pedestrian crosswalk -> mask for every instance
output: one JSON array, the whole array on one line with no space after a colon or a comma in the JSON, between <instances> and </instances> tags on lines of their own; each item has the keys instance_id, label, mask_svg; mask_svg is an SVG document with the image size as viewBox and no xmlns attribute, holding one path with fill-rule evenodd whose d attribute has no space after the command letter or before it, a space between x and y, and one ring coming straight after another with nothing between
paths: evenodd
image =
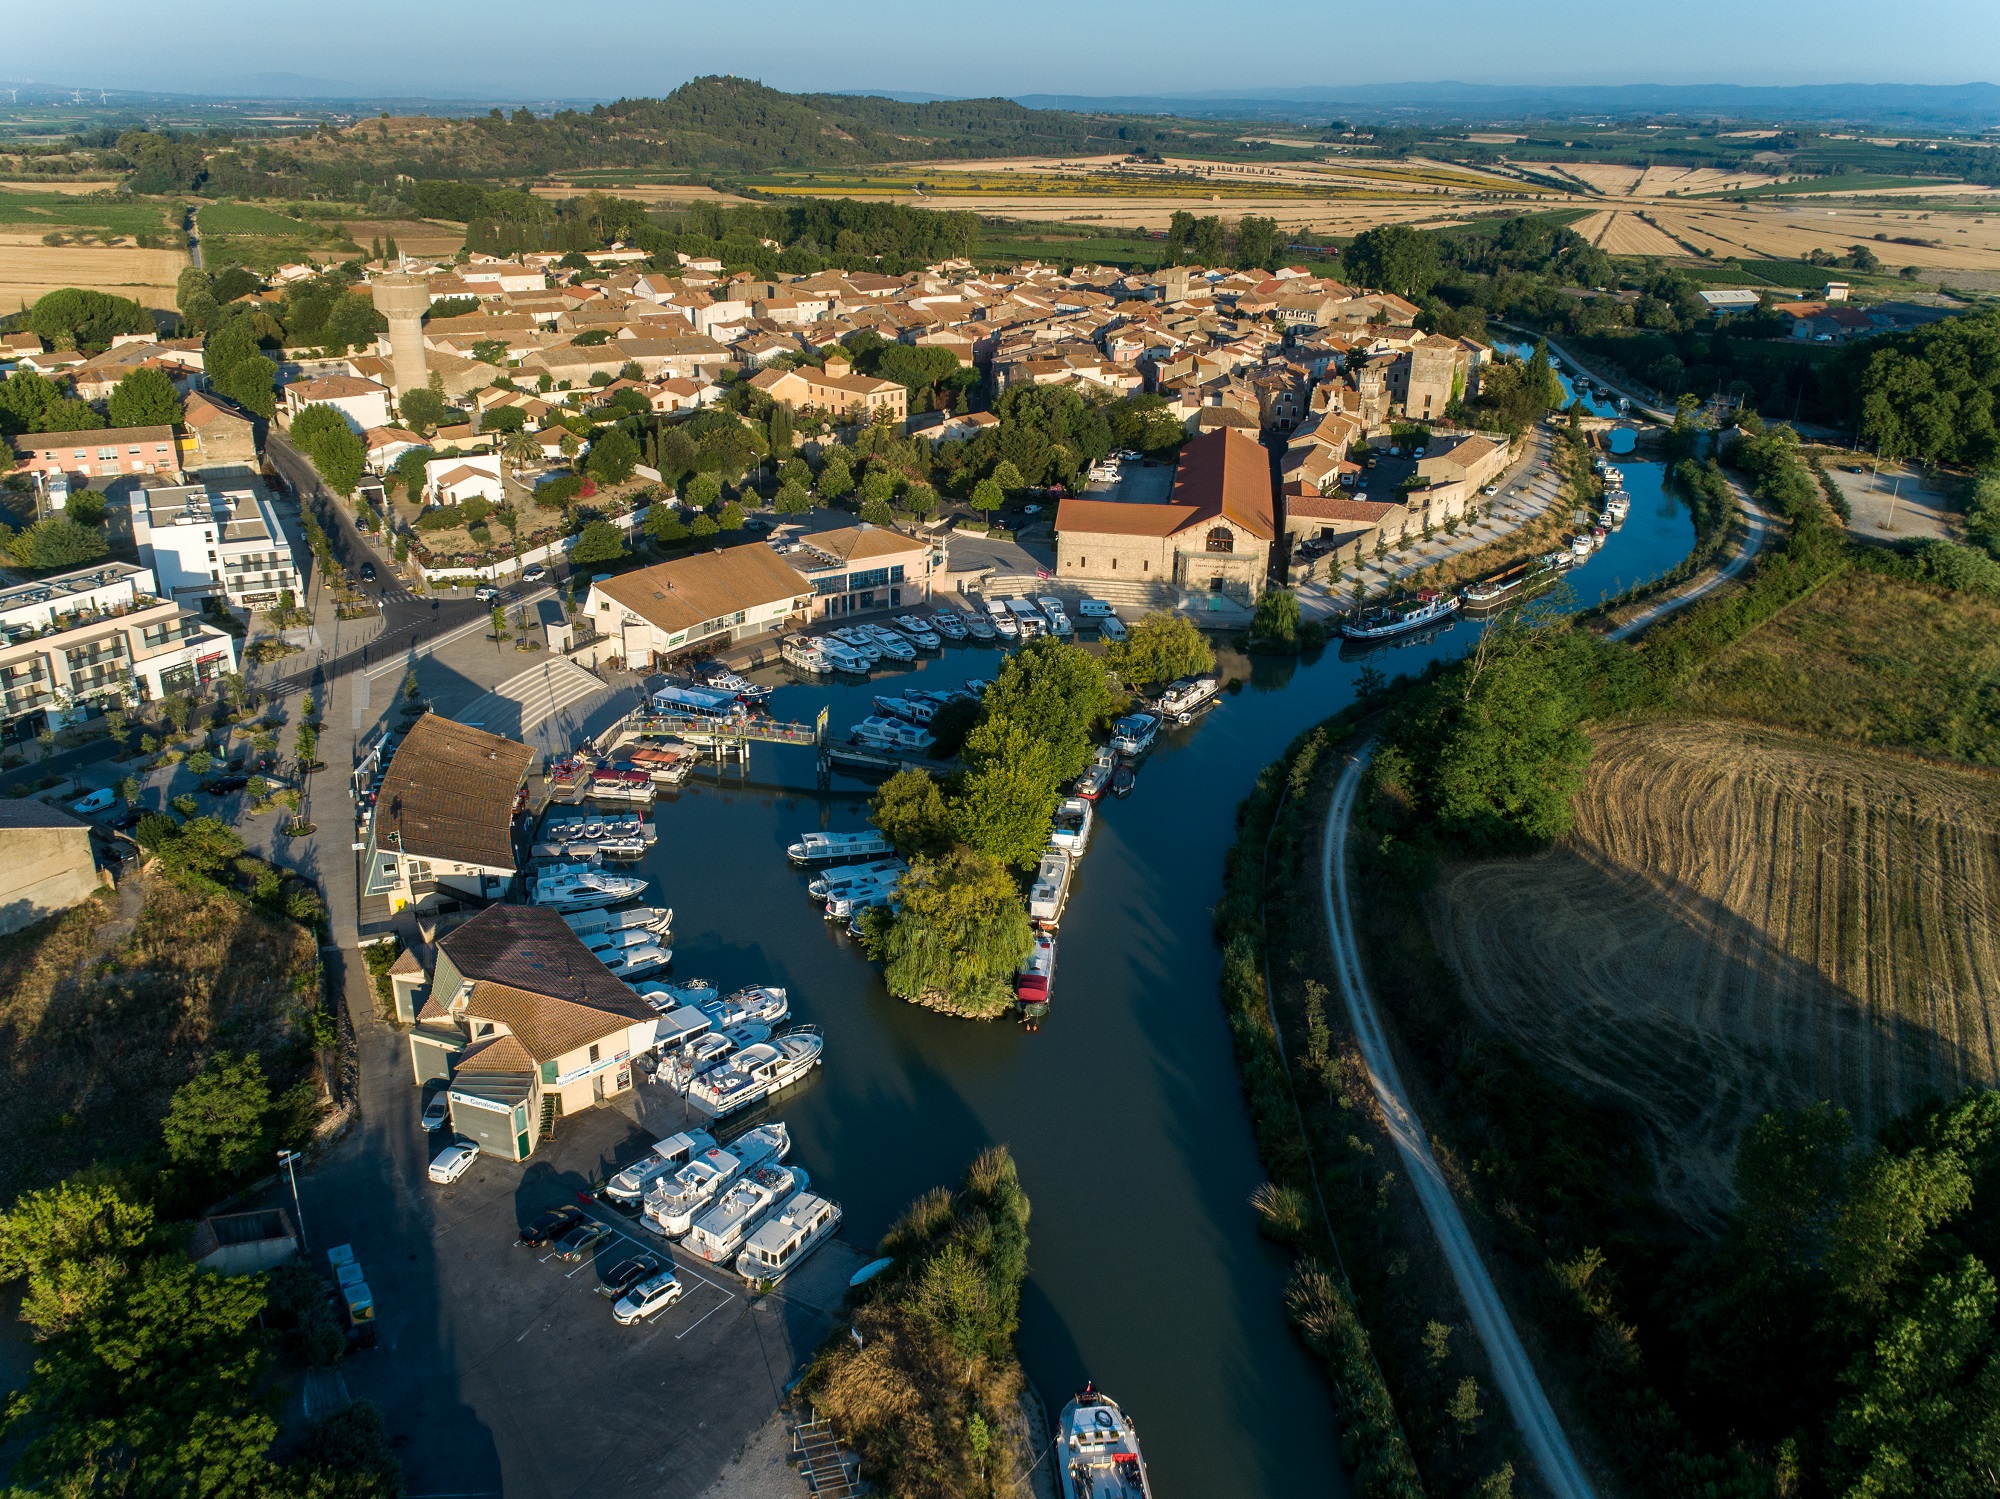
<instances>
[{"instance_id":1,"label":"pedestrian crosswalk","mask_svg":"<svg viewBox=\"0 0 2000 1499\"><path fill-rule=\"evenodd\" d=\"M453 716L460 722L527 743L537 738L545 740L544 748L566 747L581 729L587 716L613 689L574 662L559 657L542 661L493 688Z\"/></svg>"}]
</instances>

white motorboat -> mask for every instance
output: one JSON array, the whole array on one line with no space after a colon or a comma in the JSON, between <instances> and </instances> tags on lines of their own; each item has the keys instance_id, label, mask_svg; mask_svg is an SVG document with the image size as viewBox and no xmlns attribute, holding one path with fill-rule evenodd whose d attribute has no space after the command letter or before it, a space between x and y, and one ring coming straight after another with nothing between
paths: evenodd
<instances>
[{"instance_id":1,"label":"white motorboat","mask_svg":"<svg viewBox=\"0 0 2000 1499\"><path fill-rule=\"evenodd\" d=\"M594 868L565 865L538 871L532 882L531 900L533 904L563 912L573 912L608 906L643 896L647 883L643 877L610 874Z\"/></svg>"},{"instance_id":2,"label":"white motorboat","mask_svg":"<svg viewBox=\"0 0 2000 1499\"><path fill-rule=\"evenodd\" d=\"M1057 1471L1064 1499L1152 1499L1145 1466L1133 1424L1113 1400L1088 1385L1064 1409L1056 1438Z\"/></svg>"},{"instance_id":3,"label":"white motorboat","mask_svg":"<svg viewBox=\"0 0 2000 1499\"><path fill-rule=\"evenodd\" d=\"M1128 715L1113 723L1110 747L1115 753L1130 759L1141 755L1149 748L1157 734L1161 721L1156 715L1141 712Z\"/></svg>"},{"instance_id":4,"label":"white motorboat","mask_svg":"<svg viewBox=\"0 0 2000 1499\"><path fill-rule=\"evenodd\" d=\"M1606 496L1603 507L1606 518L1615 524L1623 522L1629 515L1631 506L1629 496L1620 491Z\"/></svg>"},{"instance_id":5,"label":"white motorboat","mask_svg":"<svg viewBox=\"0 0 2000 1499\"><path fill-rule=\"evenodd\" d=\"M792 862L807 867L820 868L862 859L873 859L891 854L893 850L888 838L878 830L869 828L853 832L808 832L788 846L788 855Z\"/></svg>"},{"instance_id":6,"label":"white motorboat","mask_svg":"<svg viewBox=\"0 0 2000 1499\"><path fill-rule=\"evenodd\" d=\"M1157 699L1155 706L1162 718L1184 725L1190 722L1195 712L1216 697L1221 687L1219 678L1212 673L1180 679L1170 684Z\"/></svg>"},{"instance_id":7,"label":"white motorboat","mask_svg":"<svg viewBox=\"0 0 2000 1499\"><path fill-rule=\"evenodd\" d=\"M644 927L633 927L614 930L604 930L579 935L585 947L600 956L652 943L657 934Z\"/></svg>"},{"instance_id":8,"label":"white motorboat","mask_svg":"<svg viewBox=\"0 0 2000 1499\"><path fill-rule=\"evenodd\" d=\"M1028 912L1032 923L1039 927L1051 929L1058 925L1067 901L1075 865L1074 856L1063 849L1049 848L1042 855L1028 899Z\"/></svg>"},{"instance_id":9,"label":"white motorboat","mask_svg":"<svg viewBox=\"0 0 2000 1499\"><path fill-rule=\"evenodd\" d=\"M1028 956L1023 962L1015 977L1015 993L1024 1018L1032 1023L1044 1018L1049 1011L1056 954L1056 939L1053 933L1037 930Z\"/></svg>"},{"instance_id":10,"label":"white motorboat","mask_svg":"<svg viewBox=\"0 0 2000 1499\"><path fill-rule=\"evenodd\" d=\"M976 700L982 698L985 692L992 684L991 679L976 677L965 678L964 687L969 695Z\"/></svg>"},{"instance_id":11,"label":"white motorboat","mask_svg":"<svg viewBox=\"0 0 2000 1499\"><path fill-rule=\"evenodd\" d=\"M564 922L581 937L587 938L592 934L608 932L641 931L664 934L671 930L674 912L669 908L639 906L620 910L599 909L564 914Z\"/></svg>"},{"instance_id":12,"label":"white motorboat","mask_svg":"<svg viewBox=\"0 0 2000 1499\"><path fill-rule=\"evenodd\" d=\"M730 1264L746 1240L795 1193L805 1190L811 1182L808 1173L800 1166L770 1162L743 1172L692 1226L682 1247L711 1263Z\"/></svg>"},{"instance_id":13,"label":"white motorboat","mask_svg":"<svg viewBox=\"0 0 2000 1499\"><path fill-rule=\"evenodd\" d=\"M812 673L825 673L834 669L824 645L815 638L796 634L784 637L780 644L780 656L782 660L800 670Z\"/></svg>"},{"instance_id":14,"label":"white motorboat","mask_svg":"<svg viewBox=\"0 0 2000 1499\"><path fill-rule=\"evenodd\" d=\"M995 622L985 616L977 614L970 614L963 617L965 629L975 641L989 642L995 639L998 633Z\"/></svg>"},{"instance_id":15,"label":"white motorboat","mask_svg":"<svg viewBox=\"0 0 2000 1499\"><path fill-rule=\"evenodd\" d=\"M1580 533L1571 539L1570 550L1573 556L1579 560L1587 558L1595 548L1591 536L1587 533Z\"/></svg>"},{"instance_id":16,"label":"white motorboat","mask_svg":"<svg viewBox=\"0 0 2000 1499\"><path fill-rule=\"evenodd\" d=\"M714 1002L717 996L713 985L705 980L696 978L671 984L655 982L641 986L639 992L649 1005L663 1012L678 1008L699 1009L703 1006Z\"/></svg>"},{"instance_id":17,"label":"white motorboat","mask_svg":"<svg viewBox=\"0 0 2000 1499\"><path fill-rule=\"evenodd\" d=\"M751 1023L774 1025L784 1020L789 1014L788 990L774 986L751 986L735 991L724 999L712 999L697 1006L720 1029Z\"/></svg>"},{"instance_id":18,"label":"white motorboat","mask_svg":"<svg viewBox=\"0 0 2000 1499\"><path fill-rule=\"evenodd\" d=\"M921 617L913 615L902 615L893 621L920 649L931 650L941 649L942 637Z\"/></svg>"},{"instance_id":19,"label":"white motorboat","mask_svg":"<svg viewBox=\"0 0 2000 1499\"><path fill-rule=\"evenodd\" d=\"M885 877L899 878L908 866L900 858L886 858L859 865L844 865L826 871L809 882L808 892L813 899L822 901L848 887L875 882Z\"/></svg>"},{"instance_id":20,"label":"white motorboat","mask_svg":"<svg viewBox=\"0 0 2000 1499\"><path fill-rule=\"evenodd\" d=\"M1079 856L1084 852L1092 828L1093 810L1091 801L1081 796L1073 796L1063 800L1057 811L1050 837L1051 846Z\"/></svg>"},{"instance_id":21,"label":"white motorboat","mask_svg":"<svg viewBox=\"0 0 2000 1499\"><path fill-rule=\"evenodd\" d=\"M829 895L825 903L824 915L834 920L852 918L861 911L891 903L899 888L901 875L893 875L862 883L846 886Z\"/></svg>"},{"instance_id":22,"label":"white motorboat","mask_svg":"<svg viewBox=\"0 0 2000 1499\"><path fill-rule=\"evenodd\" d=\"M878 696L873 699L873 705L878 715L899 718L918 725L929 725L939 705L926 696L909 694L902 696Z\"/></svg>"},{"instance_id":23,"label":"white motorboat","mask_svg":"<svg viewBox=\"0 0 2000 1499\"><path fill-rule=\"evenodd\" d=\"M793 1194L748 1237L736 1261L737 1274L746 1280L774 1283L782 1280L817 1247L836 1232L843 1216L840 1206L829 1199L802 1190Z\"/></svg>"},{"instance_id":24,"label":"white motorboat","mask_svg":"<svg viewBox=\"0 0 2000 1499\"><path fill-rule=\"evenodd\" d=\"M698 1076L712 1067L720 1065L744 1047L768 1040L772 1031L770 1024L744 1023L706 1032L692 1039L667 1057L664 1062L665 1080L675 1087L685 1089Z\"/></svg>"},{"instance_id":25,"label":"white motorboat","mask_svg":"<svg viewBox=\"0 0 2000 1499\"><path fill-rule=\"evenodd\" d=\"M918 649L911 641L885 627L877 625L861 626L868 634L880 655L902 662L915 662Z\"/></svg>"},{"instance_id":26,"label":"white motorboat","mask_svg":"<svg viewBox=\"0 0 2000 1499\"><path fill-rule=\"evenodd\" d=\"M1061 600L1052 596L1038 597L1035 601L1048 621L1050 632L1061 639L1075 635L1074 626L1068 617Z\"/></svg>"},{"instance_id":27,"label":"white motorboat","mask_svg":"<svg viewBox=\"0 0 2000 1499\"><path fill-rule=\"evenodd\" d=\"M642 1198L655 1181L688 1162L696 1152L713 1148L716 1142L706 1132L695 1130L677 1134L654 1143L647 1155L615 1174L605 1188L604 1196L616 1202L635 1202Z\"/></svg>"},{"instance_id":28,"label":"white motorboat","mask_svg":"<svg viewBox=\"0 0 2000 1499\"><path fill-rule=\"evenodd\" d=\"M936 737L915 724L897 719L876 716L865 719L852 728L851 737L856 743L872 748L927 753L936 745Z\"/></svg>"},{"instance_id":29,"label":"white motorboat","mask_svg":"<svg viewBox=\"0 0 2000 1499\"><path fill-rule=\"evenodd\" d=\"M1343 623L1341 629L1346 638L1364 640L1386 638L1420 628L1451 616L1461 607L1461 599L1455 595L1425 589L1412 599L1399 603L1380 605L1363 613L1358 619Z\"/></svg>"},{"instance_id":30,"label":"white motorboat","mask_svg":"<svg viewBox=\"0 0 2000 1499\"><path fill-rule=\"evenodd\" d=\"M1096 801L1108 787L1116 770L1117 752L1107 746L1099 749L1093 762L1078 779L1073 788L1077 796L1089 801Z\"/></svg>"},{"instance_id":31,"label":"white motorboat","mask_svg":"<svg viewBox=\"0 0 2000 1499\"><path fill-rule=\"evenodd\" d=\"M744 1049L724 1065L697 1078L688 1091L688 1102L717 1119L766 1099L803 1079L821 1060L825 1043L817 1027L798 1027L768 1041Z\"/></svg>"},{"instance_id":32,"label":"white motorboat","mask_svg":"<svg viewBox=\"0 0 2000 1499\"><path fill-rule=\"evenodd\" d=\"M831 637L823 639L823 656L831 670L856 675L866 675L873 665L875 658Z\"/></svg>"},{"instance_id":33,"label":"white motorboat","mask_svg":"<svg viewBox=\"0 0 2000 1499\"><path fill-rule=\"evenodd\" d=\"M642 944L598 953L599 959L614 976L627 981L670 965L673 951L650 940Z\"/></svg>"},{"instance_id":34,"label":"white motorboat","mask_svg":"<svg viewBox=\"0 0 2000 1499\"><path fill-rule=\"evenodd\" d=\"M1016 639L1022 634L1018 619L1008 606L1008 601L1000 599L991 599L987 601L987 617L991 627L1001 636L1008 639Z\"/></svg>"},{"instance_id":35,"label":"white motorboat","mask_svg":"<svg viewBox=\"0 0 2000 1499\"><path fill-rule=\"evenodd\" d=\"M865 660L870 669L878 663L883 653L872 636L858 627L843 627L831 631L828 638L837 641Z\"/></svg>"},{"instance_id":36,"label":"white motorboat","mask_svg":"<svg viewBox=\"0 0 2000 1499\"><path fill-rule=\"evenodd\" d=\"M700 1151L684 1166L669 1176L655 1181L645 1194L642 1211L646 1224L656 1232L672 1239L688 1232L697 1216L733 1181L744 1172L780 1161L790 1150L789 1132L781 1122L768 1122L735 1139L727 1148L711 1147Z\"/></svg>"},{"instance_id":37,"label":"white motorboat","mask_svg":"<svg viewBox=\"0 0 2000 1499\"><path fill-rule=\"evenodd\" d=\"M931 628L945 639L955 641L967 639L968 626L963 616L951 609L939 608L929 621Z\"/></svg>"}]
</instances>

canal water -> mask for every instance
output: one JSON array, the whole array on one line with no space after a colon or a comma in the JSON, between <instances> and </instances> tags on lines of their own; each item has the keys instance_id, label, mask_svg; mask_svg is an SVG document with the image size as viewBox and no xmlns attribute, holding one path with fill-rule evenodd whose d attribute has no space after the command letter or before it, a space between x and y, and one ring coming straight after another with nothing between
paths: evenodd
<instances>
[{"instance_id":1,"label":"canal water","mask_svg":"<svg viewBox=\"0 0 2000 1499\"><path fill-rule=\"evenodd\" d=\"M1460 621L1433 637L1355 657L1334 648L1302 661L1224 655L1227 695L1192 726L1162 735L1125 801L1106 798L1061 929L1052 1014L1039 1032L946 1018L892 999L857 947L820 916L784 848L804 830L864 827L869 784L844 778L818 792L811 751L756 745L746 776L696 777L654 810L660 840L647 859L651 898L675 907L675 978L704 977L724 990L756 981L788 986L796 1019L824 1027L825 1065L772 1110L791 1124L796 1157L845 1209L844 1234L865 1249L920 1192L956 1181L972 1155L994 1142L1011 1147L1034 1209L1020 1342L1027 1373L1054 1411L1089 1378L1134 1416L1160 1499L1340 1492L1337 1434L1325 1383L1284 1322L1286 1255L1259 1237L1247 1198L1263 1179L1218 997L1219 956L1209 932L1238 801L1293 736L1347 704L1364 663L1393 675L1465 649L1478 625ZM1570 579L1583 600L1673 565L1693 543L1687 512L1661 494L1657 465L1626 466L1634 509L1624 528ZM913 669L885 669L866 685L806 685L772 668L774 714L805 722L829 704L836 735L869 712L872 695L995 674L995 648L951 645Z\"/></svg>"}]
</instances>

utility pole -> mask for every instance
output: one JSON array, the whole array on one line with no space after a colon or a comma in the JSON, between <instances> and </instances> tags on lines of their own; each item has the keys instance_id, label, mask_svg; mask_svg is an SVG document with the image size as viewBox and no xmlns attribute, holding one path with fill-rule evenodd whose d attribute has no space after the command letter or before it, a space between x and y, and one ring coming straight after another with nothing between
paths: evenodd
<instances>
[{"instance_id":1,"label":"utility pole","mask_svg":"<svg viewBox=\"0 0 2000 1499\"><path fill-rule=\"evenodd\" d=\"M289 1150L280 1150L277 1157L279 1162L287 1171L294 1200L295 1216L301 1252L309 1251L296 1180L295 1163L300 1157L300 1153Z\"/></svg>"}]
</instances>

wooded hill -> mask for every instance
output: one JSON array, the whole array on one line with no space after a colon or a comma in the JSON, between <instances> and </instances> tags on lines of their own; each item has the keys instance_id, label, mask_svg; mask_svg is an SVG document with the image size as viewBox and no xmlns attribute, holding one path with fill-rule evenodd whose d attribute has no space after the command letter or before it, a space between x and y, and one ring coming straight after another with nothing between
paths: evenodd
<instances>
[{"instance_id":1,"label":"wooded hill","mask_svg":"<svg viewBox=\"0 0 2000 1499\"><path fill-rule=\"evenodd\" d=\"M465 120L428 118L366 120L350 128L267 142L252 139L206 154L205 182L234 192L271 192L284 182L332 185L389 176L510 179L602 166L734 171L829 167L881 161L1130 151L1185 137L1183 133L1145 120L1029 109L1002 98L912 104L871 96L787 94L746 79L713 76L694 79L661 99L642 98L539 117L524 109Z\"/></svg>"}]
</instances>

